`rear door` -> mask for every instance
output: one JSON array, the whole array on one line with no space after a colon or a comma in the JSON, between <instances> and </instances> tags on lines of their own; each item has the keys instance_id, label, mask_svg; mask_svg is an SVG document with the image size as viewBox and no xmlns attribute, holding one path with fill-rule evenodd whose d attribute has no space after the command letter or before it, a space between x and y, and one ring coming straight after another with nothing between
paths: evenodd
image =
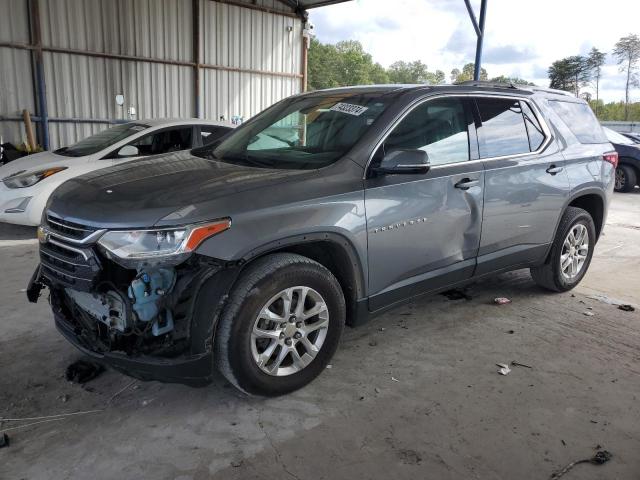
<instances>
[{"instance_id":1,"label":"rear door","mask_svg":"<svg viewBox=\"0 0 640 480\"><path fill-rule=\"evenodd\" d=\"M484 177L481 161L477 160L477 146L473 117L467 100L459 97L436 97L424 101L412 109L399 123L379 146L374 154L365 182L365 200L368 236L368 254L370 294L369 307L373 310L412 296L469 278L473 273L480 239ZM431 169L425 174L410 174L377 176L370 171L386 153L404 149L422 149L429 155Z\"/></svg>"},{"instance_id":2,"label":"rear door","mask_svg":"<svg viewBox=\"0 0 640 480\"><path fill-rule=\"evenodd\" d=\"M476 275L538 260L544 256L553 238L558 219L570 191L564 159L546 124L533 104L521 98L477 97L476 102L479 125L478 132L480 156L484 161L485 171L485 182L483 224Z\"/></svg>"}]
</instances>

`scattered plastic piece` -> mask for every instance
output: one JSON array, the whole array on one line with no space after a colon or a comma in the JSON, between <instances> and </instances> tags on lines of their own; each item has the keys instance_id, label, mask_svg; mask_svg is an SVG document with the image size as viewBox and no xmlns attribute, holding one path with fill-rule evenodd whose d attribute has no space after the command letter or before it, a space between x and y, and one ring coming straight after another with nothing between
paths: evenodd
<instances>
[{"instance_id":1,"label":"scattered plastic piece","mask_svg":"<svg viewBox=\"0 0 640 480\"><path fill-rule=\"evenodd\" d=\"M513 366L518 366L527 368L532 369L532 367L528 365L520 363L516 361L512 361L511 364Z\"/></svg>"},{"instance_id":2,"label":"scattered plastic piece","mask_svg":"<svg viewBox=\"0 0 640 480\"><path fill-rule=\"evenodd\" d=\"M393 377L391 377L391 380L395 382L399 382L399 380Z\"/></svg>"},{"instance_id":3,"label":"scattered plastic piece","mask_svg":"<svg viewBox=\"0 0 640 480\"><path fill-rule=\"evenodd\" d=\"M512 371L511 370L507 364L499 363L497 364L496 365L501 368L499 368L498 373L502 375L506 375L510 373Z\"/></svg>"},{"instance_id":4,"label":"scattered plastic piece","mask_svg":"<svg viewBox=\"0 0 640 480\"><path fill-rule=\"evenodd\" d=\"M576 461L569 464L561 470L553 473L550 478L553 480L555 480L561 477L571 470L575 466L582 463L590 463L594 465L601 465L607 462L612 458L612 454L605 450L599 450L593 457Z\"/></svg>"},{"instance_id":5,"label":"scattered plastic piece","mask_svg":"<svg viewBox=\"0 0 640 480\"><path fill-rule=\"evenodd\" d=\"M332 368L332 364L328 364L326 367L327 369L331 369Z\"/></svg>"},{"instance_id":6,"label":"scattered plastic piece","mask_svg":"<svg viewBox=\"0 0 640 480\"><path fill-rule=\"evenodd\" d=\"M104 372L105 368L101 365L87 360L78 360L67 367L66 372L66 379L74 383L84 384L92 380Z\"/></svg>"},{"instance_id":7,"label":"scattered plastic piece","mask_svg":"<svg viewBox=\"0 0 640 480\"><path fill-rule=\"evenodd\" d=\"M494 299L494 303L498 305L502 305L506 304L511 303L511 300L505 297L499 297Z\"/></svg>"},{"instance_id":8,"label":"scattered plastic piece","mask_svg":"<svg viewBox=\"0 0 640 480\"><path fill-rule=\"evenodd\" d=\"M589 316L594 316L594 313L590 311L586 311L582 313L584 314L582 315Z\"/></svg>"},{"instance_id":9,"label":"scattered plastic piece","mask_svg":"<svg viewBox=\"0 0 640 480\"><path fill-rule=\"evenodd\" d=\"M618 309L623 310L621 311L631 312L635 311L635 309L632 305L626 304L620 304L622 305L618 305Z\"/></svg>"},{"instance_id":10,"label":"scattered plastic piece","mask_svg":"<svg viewBox=\"0 0 640 480\"><path fill-rule=\"evenodd\" d=\"M2 433L1 435L0 433L0 448L7 447L11 444L10 443L9 437L6 433Z\"/></svg>"}]
</instances>

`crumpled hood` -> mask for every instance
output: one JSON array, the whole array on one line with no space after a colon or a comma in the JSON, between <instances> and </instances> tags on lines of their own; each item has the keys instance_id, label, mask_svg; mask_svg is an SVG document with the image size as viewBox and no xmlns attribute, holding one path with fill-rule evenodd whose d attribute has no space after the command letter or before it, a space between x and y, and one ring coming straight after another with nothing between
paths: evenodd
<instances>
[{"instance_id":1,"label":"crumpled hood","mask_svg":"<svg viewBox=\"0 0 640 480\"><path fill-rule=\"evenodd\" d=\"M60 186L49 199L48 211L61 218L86 225L110 228L118 228L151 226L168 216L176 219L176 224L180 223L181 213L196 206L213 202L218 199L250 190L271 186L291 179L314 175L313 171L254 168L209 160L191 155L188 151L147 158L93 172L71 179ZM190 221L202 221L212 219L215 214L211 209L198 208L204 212L202 218L189 218Z\"/></svg>"}]
</instances>

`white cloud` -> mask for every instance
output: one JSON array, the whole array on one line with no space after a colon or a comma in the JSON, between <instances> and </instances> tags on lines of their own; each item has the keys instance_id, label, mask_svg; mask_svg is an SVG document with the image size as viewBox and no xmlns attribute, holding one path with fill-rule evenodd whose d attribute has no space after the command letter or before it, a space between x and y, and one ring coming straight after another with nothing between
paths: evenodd
<instances>
[{"instance_id":1,"label":"white cloud","mask_svg":"<svg viewBox=\"0 0 640 480\"><path fill-rule=\"evenodd\" d=\"M505 75L522 77L541 85L548 85L546 70L553 61L570 55L585 54L594 46L609 53L618 39L631 33L640 34L640 1L609 0L605 3L600 0L532 0L527 2L520 0L488 0L483 65L491 76ZM356 0L311 11L311 19L316 25L316 34L321 41L334 43L341 40L352 39L359 40L376 61L386 66L397 60L422 60L431 70L440 69L448 73L454 68L473 61L475 53L475 34L462 0ZM606 102L624 99L624 88L614 59L608 58L608 65L604 68L601 96ZM632 99L640 100L640 88L632 91ZM479 11L479 0L472 0L472 5Z\"/></svg>"}]
</instances>

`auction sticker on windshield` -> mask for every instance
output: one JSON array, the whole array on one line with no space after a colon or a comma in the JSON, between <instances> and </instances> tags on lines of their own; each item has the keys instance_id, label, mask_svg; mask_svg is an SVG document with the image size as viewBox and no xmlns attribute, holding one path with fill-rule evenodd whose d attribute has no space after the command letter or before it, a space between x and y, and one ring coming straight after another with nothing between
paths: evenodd
<instances>
[{"instance_id":1,"label":"auction sticker on windshield","mask_svg":"<svg viewBox=\"0 0 640 480\"><path fill-rule=\"evenodd\" d=\"M330 110L339 112L355 116L359 116L369 108L354 104L344 103L340 102L331 107Z\"/></svg>"}]
</instances>

